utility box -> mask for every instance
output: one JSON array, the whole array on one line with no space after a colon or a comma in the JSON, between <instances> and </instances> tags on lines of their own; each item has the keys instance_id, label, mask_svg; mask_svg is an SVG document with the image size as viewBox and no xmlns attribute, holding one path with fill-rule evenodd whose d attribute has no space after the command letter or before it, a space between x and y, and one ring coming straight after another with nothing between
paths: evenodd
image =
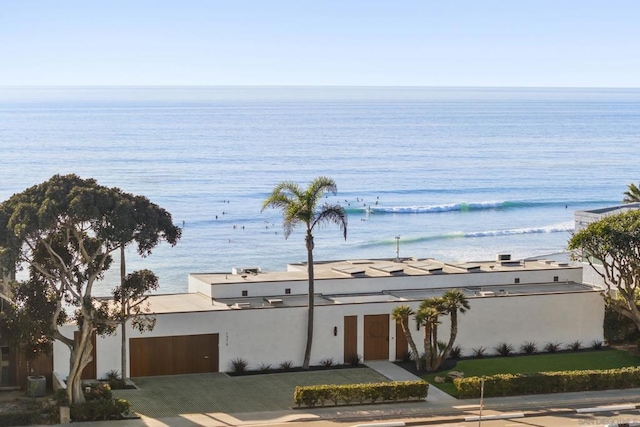
<instances>
[{"instance_id":1,"label":"utility box","mask_svg":"<svg viewBox=\"0 0 640 427\"><path fill-rule=\"evenodd\" d=\"M41 397L46 395L46 378L43 376L29 376L27 384L27 395L33 397Z\"/></svg>"}]
</instances>

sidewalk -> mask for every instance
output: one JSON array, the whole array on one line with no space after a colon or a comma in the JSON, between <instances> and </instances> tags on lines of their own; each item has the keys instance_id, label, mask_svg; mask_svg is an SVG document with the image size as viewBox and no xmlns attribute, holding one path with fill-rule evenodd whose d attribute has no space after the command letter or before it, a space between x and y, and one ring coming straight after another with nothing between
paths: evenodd
<instances>
[{"instance_id":1,"label":"sidewalk","mask_svg":"<svg viewBox=\"0 0 640 427\"><path fill-rule=\"evenodd\" d=\"M479 399L458 400L431 386L426 401L402 403L280 410L270 410L259 412L232 413L214 412L181 413L177 416L165 417L161 416L151 417L143 415L140 419L83 423L82 426L103 427L220 427L277 424L296 422L323 421L349 423L368 422L403 419L410 424L432 424L463 421L464 417L477 416L479 411ZM485 398L483 414L487 415L503 412L521 412L527 415L539 415L552 413L573 412L578 408L611 404L627 404L640 405L640 390L636 389L618 390L519 396L502 398ZM415 376L392 363L384 362L368 362L367 366L378 374L395 381L416 380Z\"/></svg>"}]
</instances>

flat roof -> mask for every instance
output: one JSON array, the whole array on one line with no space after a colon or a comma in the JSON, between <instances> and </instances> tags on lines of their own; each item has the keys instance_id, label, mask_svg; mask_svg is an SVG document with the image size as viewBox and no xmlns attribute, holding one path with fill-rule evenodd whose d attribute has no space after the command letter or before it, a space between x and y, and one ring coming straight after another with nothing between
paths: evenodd
<instances>
[{"instance_id":1,"label":"flat roof","mask_svg":"<svg viewBox=\"0 0 640 427\"><path fill-rule=\"evenodd\" d=\"M398 260L392 259L374 259L331 261L318 261L314 263L315 280L360 278L367 277L416 276L423 276L439 274L473 274L479 272L514 271L520 270L526 271L574 268L582 268L578 266L572 266L553 260L539 259L446 263L430 258L422 259L407 258ZM287 271L271 272L249 272L243 273L241 268L234 268L241 274L234 274L230 272L214 273L191 273L190 276L210 285L224 285L240 283L255 283L297 281L307 281L306 263L289 264Z\"/></svg>"},{"instance_id":2,"label":"flat roof","mask_svg":"<svg viewBox=\"0 0 640 427\"><path fill-rule=\"evenodd\" d=\"M244 297L213 299L198 293L184 293L186 294L152 295L147 299L151 313L157 314L254 309L276 309L286 307L306 307L308 299L306 295L278 295L262 297ZM600 292L590 286L573 282L551 282L547 283L496 285L477 287L468 286L463 288L458 288L471 300L478 298L571 293ZM316 306L324 306L340 304L360 304L411 301L419 301L427 298L441 296L446 290L455 288L435 288L392 290L372 293L323 295L317 294L313 297Z\"/></svg>"}]
</instances>

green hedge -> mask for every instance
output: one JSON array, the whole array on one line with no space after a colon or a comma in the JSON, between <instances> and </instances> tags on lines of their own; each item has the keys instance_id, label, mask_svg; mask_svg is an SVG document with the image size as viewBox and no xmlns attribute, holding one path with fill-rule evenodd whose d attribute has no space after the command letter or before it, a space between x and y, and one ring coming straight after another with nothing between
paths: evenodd
<instances>
[{"instance_id":1,"label":"green hedge","mask_svg":"<svg viewBox=\"0 0 640 427\"><path fill-rule=\"evenodd\" d=\"M429 385L426 381L406 381L404 382L395 382L337 385L298 386L294 392L294 401L298 407L311 407L315 406L361 404L368 403L404 401L426 399Z\"/></svg>"},{"instance_id":2,"label":"green hedge","mask_svg":"<svg viewBox=\"0 0 640 427\"><path fill-rule=\"evenodd\" d=\"M0 426L25 426L35 424L42 422L41 415L39 410L25 410L21 411L16 411L4 413L0 413Z\"/></svg>"},{"instance_id":3,"label":"green hedge","mask_svg":"<svg viewBox=\"0 0 640 427\"><path fill-rule=\"evenodd\" d=\"M484 378L484 396L488 397L565 392L575 392L597 390L619 389L640 387L640 367L628 367L619 369L546 372L527 374L499 374L490 376L455 379L454 382L459 398L480 398L481 379Z\"/></svg>"}]
</instances>

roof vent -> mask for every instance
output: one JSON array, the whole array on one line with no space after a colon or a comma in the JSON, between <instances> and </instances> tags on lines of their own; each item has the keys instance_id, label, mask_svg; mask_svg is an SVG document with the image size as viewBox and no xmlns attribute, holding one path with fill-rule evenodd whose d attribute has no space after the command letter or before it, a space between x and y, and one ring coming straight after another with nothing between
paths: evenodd
<instances>
[{"instance_id":1,"label":"roof vent","mask_svg":"<svg viewBox=\"0 0 640 427\"><path fill-rule=\"evenodd\" d=\"M235 275L247 275L251 274L252 275L256 275L259 273L261 273L261 269L258 267L250 267L238 268L234 267L233 269L232 267L232 274Z\"/></svg>"},{"instance_id":2,"label":"roof vent","mask_svg":"<svg viewBox=\"0 0 640 427\"><path fill-rule=\"evenodd\" d=\"M248 303L239 303L239 302L234 304L230 307L233 309L239 309L250 308L252 304Z\"/></svg>"},{"instance_id":3,"label":"roof vent","mask_svg":"<svg viewBox=\"0 0 640 427\"><path fill-rule=\"evenodd\" d=\"M510 261L511 259L511 254L497 254L496 260L497 262L501 262Z\"/></svg>"}]
</instances>

